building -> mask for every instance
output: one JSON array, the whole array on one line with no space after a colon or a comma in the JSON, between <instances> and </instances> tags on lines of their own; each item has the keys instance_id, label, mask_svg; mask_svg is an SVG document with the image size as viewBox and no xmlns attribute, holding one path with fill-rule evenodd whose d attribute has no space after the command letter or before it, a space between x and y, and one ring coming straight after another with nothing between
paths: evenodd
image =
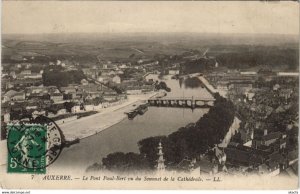
<instances>
[{"instance_id":1,"label":"building","mask_svg":"<svg viewBox=\"0 0 300 194\"><path fill-rule=\"evenodd\" d=\"M32 73L28 75L24 75L24 78L33 79L42 79L42 74L38 73Z\"/></svg>"},{"instance_id":2,"label":"building","mask_svg":"<svg viewBox=\"0 0 300 194\"><path fill-rule=\"evenodd\" d=\"M84 96L89 99L93 99L97 97L100 97L103 92L102 89L102 87L98 85L91 83L87 83L89 84L79 86L78 89L82 90Z\"/></svg>"},{"instance_id":3,"label":"building","mask_svg":"<svg viewBox=\"0 0 300 194\"><path fill-rule=\"evenodd\" d=\"M24 101L25 99L25 92L23 91L21 91L16 93L12 96L11 100L14 101Z\"/></svg>"},{"instance_id":4,"label":"building","mask_svg":"<svg viewBox=\"0 0 300 194\"><path fill-rule=\"evenodd\" d=\"M117 83L115 84L120 84L121 82L121 78L117 75L116 75L112 78L112 82Z\"/></svg>"},{"instance_id":5,"label":"building","mask_svg":"<svg viewBox=\"0 0 300 194\"><path fill-rule=\"evenodd\" d=\"M109 83L107 82L111 81L111 77L106 75L102 75L100 76L99 76L97 80L102 83Z\"/></svg>"},{"instance_id":6,"label":"building","mask_svg":"<svg viewBox=\"0 0 300 194\"><path fill-rule=\"evenodd\" d=\"M65 94L65 96L69 96L68 98L74 99L76 97L77 89L76 87L72 86L68 86L66 87L61 87L60 89L61 93Z\"/></svg>"},{"instance_id":7,"label":"building","mask_svg":"<svg viewBox=\"0 0 300 194\"><path fill-rule=\"evenodd\" d=\"M63 94L59 93L54 93L50 94L50 100L53 100L55 104L56 103L62 101L63 101Z\"/></svg>"},{"instance_id":8,"label":"building","mask_svg":"<svg viewBox=\"0 0 300 194\"><path fill-rule=\"evenodd\" d=\"M265 151L259 150L239 144L238 143L230 142L226 148L224 148L224 149L226 156L226 161L234 165L236 165L243 166L249 168L263 164L265 162L266 158L270 153Z\"/></svg>"},{"instance_id":9,"label":"building","mask_svg":"<svg viewBox=\"0 0 300 194\"><path fill-rule=\"evenodd\" d=\"M274 143L278 141L280 139L285 139L286 135L284 135L280 132L267 133L267 130L264 130L264 135L260 136L258 134L258 138L255 134L256 137L254 137L253 142L252 144L254 148L259 148L261 146L269 146ZM283 145L279 146L281 147L285 146ZM282 143L284 143L283 141Z\"/></svg>"},{"instance_id":10,"label":"building","mask_svg":"<svg viewBox=\"0 0 300 194\"><path fill-rule=\"evenodd\" d=\"M140 89L130 88L126 90L126 94L131 95L137 95L142 94L142 90Z\"/></svg>"},{"instance_id":11,"label":"building","mask_svg":"<svg viewBox=\"0 0 300 194\"><path fill-rule=\"evenodd\" d=\"M275 84L273 87L274 92L275 91L278 91L280 89L280 85L279 84Z\"/></svg>"},{"instance_id":12,"label":"building","mask_svg":"<svg viewBox=\"0 0 300 194\"><path fill-rule=\"evenodd\" d=\"M114 101L118 99L118 95L116 91L109 89L107 90L105 90L102 96L104 100L109 101Z\"/></svg>"},{"instance_id":13,"label":"building","mask_svg":"<svg viewBox=\"0 0 300 194\"><path fill-rule=\"evenodd\" d=\"M284 89L282 89L284 88L280 89L279 94L280 97L287 99L289 99L293 93L293 90L288 88Z\"/></svg>"},{"instance_id":14,"label":"building","mask_svg":"<svg viewBox=\"0 0 300 194\"><path fill-rule=\"evenodd\" d=\"M86 75L88 77L92 77L93 79L97 79L99 74L99 70L96 68L82 68L82 70L85 76Z\"/></svg>"},{"instance_id":15,"label":"building","mask_svg":"<svg viewBox=\"0 0 300 194\"><path fill-rule=\"evenodd\" d=\"M11 71L9 74L13 79L17 79L15 78L17 77L15 71Z\"/></svg>"},{"instance_id":16,"label":"building","mask_svg":"<svg viewBox=\"0 0 300 194\"><path fill-rule=\"evenodd\" d=\"M89 82L85 79L82 79L81 82L82 85L88 85Z\"/></svg>"},{"instance_id":17,"label":"building","mask_svg":"<svg viewBox=\"0 0 300 194\"><path fill-rule=\"evenodd\" d=\"M169 72L169 75L178 75L179 74L179 70L169 70L168 74Z\"/></svg>"},{"instance_id":18,"label":"building","mask_svg":"<svg viewBox=\"0 0 300 194\"><path fill-rule=\"evenodd\" d=\"M251 71L247 71L249 72L240 72L241 75L257 75L257 72Z\"/></svg>"},{"instance_id":19,"label":"building","mask_svg":"<svg viewBox=\"0 0 300 194\"><path fill-rule=\"evenodd\" d=\"M10 81L5 82L5 87L10 88L15 87L13 88L18 88L22 89L26 87L41 85L42 83L42 79L35 79L25 78L23 79L18 79Z\"/></svg>"},{"instance_id":20,"label":"building","mask_svg":"<svg viewBox=\"0 0 300 194\"><path fill-rule=\"evenodd\" d=\"M278 72L277 74L278 76L291 77L299 77L299 72Z\"/></svg>"},{"instance_id":21,"label":"building","mask_svg":"<svg viewBox=\"0 0 300 194\"><path fill-rule=\"evenodd\" d=\"M4 102L2 103L10 101L12 98L12 97L18 92L14 90L10 90L4 94L2 98L2 102Z\"/></svg>"},{"instance_id":22,"label":"building","mask_svg":"<svg viewBox=\"0 0 300 194\"><path fill-rule=\"evenodd\" d=\"M246 97L249 101L252 101L255 95L255 93L250 91L246 91L245 93Z\"/></svg>"},{"instance_id":23,"label":"building","mask_svg":"<svg viewBox=\"0 0 300 194\"><path fill-rule=\"evenodd\" d=\"M279 164L271 165L263 164L258 167L258 171L259 175L268 176L270 177L278 175L280 173L280 169Z\"/></svg>"},{"instance_id":24,"label":"building","mask_svg":"<svg viewBox=\"0 0 300 194\"><path fill-rule=\"evenodd\" d=\"M11 111L9 103L2 103L1 110L1 119L2 123L8 123L10 120L10 111Z\"/></svg>"},{"instance_id":25,"label":"building","mask_svg":"<svg viewBox=\"0 0 300 194\"><path fill-rule=\"evenodd\" d=\"M20 74L23 75L30 75L31 74L31 70L23 70L23 72L22 70Z\"/></svg>"},{"instance_id":26,"label":"building","mask_svg":"<svg viewBox=\"0 0 300 194\"><path fill-rule=\"evenodd\" d=\"M53 104L49 107L47 109L47 113L49 117L52 117L63 114L67 114L65 113L67 112L63 103L59 104Z\"/></svg>"}]
</instances>

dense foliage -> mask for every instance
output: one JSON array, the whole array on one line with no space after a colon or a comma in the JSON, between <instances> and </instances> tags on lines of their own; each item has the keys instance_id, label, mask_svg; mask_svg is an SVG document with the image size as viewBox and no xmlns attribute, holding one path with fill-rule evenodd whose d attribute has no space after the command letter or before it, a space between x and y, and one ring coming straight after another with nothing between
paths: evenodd
<instances>
[{"instance_id":1,"label":"dense foliage","mask_svg":"<svg viewBox=\"0 0 300 194\"><path fill-rule=\"evenodd\" d=\"M236 48L231 52L215 53L216 57L220 64L229 68L235 68L242 69L252 67L259 65L271 65L272 67L287 66L288 70L294 70L298 69L299 59L298 49L287 48L285 49L281 49L277 47L269 47L257 46L252 48L248 46L249 47L240 47L240 49Z\"/></svg>"},{"instance_id":2,"label":"dense foliage","mask_svg":"<svg viewBox=\"0 0 300 194\"><path fill-rule=\"evenodd\" d=\"M149 166L147 160L139 154L133 153L132 152L128 153L117 152L115 153L110 154L105 158L103 158L102 162L106 169L110 170L125 171L132 171L130 172L137 170L145 170L149 168Z\"/></svg>"},{"instance_id":3,"label":"dense foliage","mask_svg":"<svg viewBox=\"0 0 300 194\"><path fill-rule=\"evenodd\" d=\"M71 71L65 71L55 70L49 71L51 70L45 70L42 76L43 80L43 84L46 86L55 86L60 87L67 86L70 84L80 84L80 82L81 80L86 78L82 71L75 71L77 70Z\"/></svg>"},{"instance_id":4,"label":"dense foliage","mask_svg":"<svg viewBox=\"0 0 300 194\"><path fill-rule=\"evenodd\" d=\"M195 88L204 87L204 86L198 77L191 77L193 78L188 78L184 80L184 84L186 88Z\"/></svg>"},{"instance_id":5,"label":"dense foliage","mask_svg":"<svg viewBox=\"0 0 300 194\"><path fill-rule=\"evenodd\" d=\"M182 70L181 70L183 74L187 74L201 72L207 71L213 68L215 64L216 61L213 59L200 58L200 59L190 61L186 61L182 66Z\"/></svg>"}]
</instances>

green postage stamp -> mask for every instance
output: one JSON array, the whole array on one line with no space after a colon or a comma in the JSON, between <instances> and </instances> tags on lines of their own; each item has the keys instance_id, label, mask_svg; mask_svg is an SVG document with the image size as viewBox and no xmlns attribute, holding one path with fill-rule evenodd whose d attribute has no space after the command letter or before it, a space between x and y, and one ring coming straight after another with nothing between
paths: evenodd
<instances>
[{"instance_id":1,"label":"green postage stamp","mask_svg":"<svg viewBox=\"0 0 300 194\"><path fill-rule=\"evenodd\" d=\"M47 138L47 126L38 124L18 124L16 125L8 125L8 138L7 145L9 154L8 155L8 172L27 173L46 173L46 160Z\"/></svg>"},{"instance_id":2,"label":"green postage stamp","mask_svg":"<svg viewBox=\"0 0 300 194\"><path fill-rule=\"evenodd\" d=\"M46 173L46 168L56 160L60 154L62 150L64 143L64 137L60 129L55 122L48 118L43 116L40 116L30 122L26 122L22 121L15 123L9 123L7 126L7 138L8 160L8 173Z\"/></svg>"}]
</instances>

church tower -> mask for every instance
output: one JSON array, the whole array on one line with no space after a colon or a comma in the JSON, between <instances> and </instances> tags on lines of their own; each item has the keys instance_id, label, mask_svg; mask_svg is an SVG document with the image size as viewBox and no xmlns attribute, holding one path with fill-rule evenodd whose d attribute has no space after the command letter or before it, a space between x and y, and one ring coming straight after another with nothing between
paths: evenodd
<instances>
[{"instance_id":1,"label":"church tower","mask_svg":"<svg viewBox=\"0 0 300 194\"><path fill-rule=\"evenodd\" d=\"M158 151L158 157L159 155L157 162L157 170L160 171L164 171L165 169L164 161L165 161L163 157L162 146L161 142L159 142Z\"/></svg>"}]
</instances>

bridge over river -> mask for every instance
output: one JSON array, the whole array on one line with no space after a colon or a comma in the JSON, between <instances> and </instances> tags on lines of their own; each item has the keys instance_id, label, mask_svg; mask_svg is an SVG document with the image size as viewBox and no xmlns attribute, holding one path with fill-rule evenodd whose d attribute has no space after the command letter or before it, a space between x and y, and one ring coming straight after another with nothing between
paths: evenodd
<instances>
[{"instance_id":1,"label":"bridge over river","mask_svg":"<svg viewBox=\"0 0 300 194\"><path fill-rule=\"evenodd\" d=\"M212 98L208 98L196 97L197 98L191 97L181 97L177 98L171 97L164 97L162 98L152 98L148 99L148 103L150 106L167 107L175 107L190 108L194 109L195 108L208 108L214 105L215 98L214 100L213 96ZM194 77L198 77L199 79L204 85L208 92L209 92L213 95L218 92L204 77L203 75L199 73L195 73L195 74L184 75L180 76L181 78Z\"/></svg>"},{"instance_id":2,"label":"bridge over river","mask_svg":"<svg viewBox=\"0 0 300 194\"><path fill-rule=\"evenodd\" d=\"M149 106L166 107L175 107L190 108L194 109L195 108L208 108L214 105L214 103L215 99L211 98L196 98L192 97L178 98L170 97L166 97L164 98L152 98L148 99L148 102Z\"/></svg>"}]
</instances>

